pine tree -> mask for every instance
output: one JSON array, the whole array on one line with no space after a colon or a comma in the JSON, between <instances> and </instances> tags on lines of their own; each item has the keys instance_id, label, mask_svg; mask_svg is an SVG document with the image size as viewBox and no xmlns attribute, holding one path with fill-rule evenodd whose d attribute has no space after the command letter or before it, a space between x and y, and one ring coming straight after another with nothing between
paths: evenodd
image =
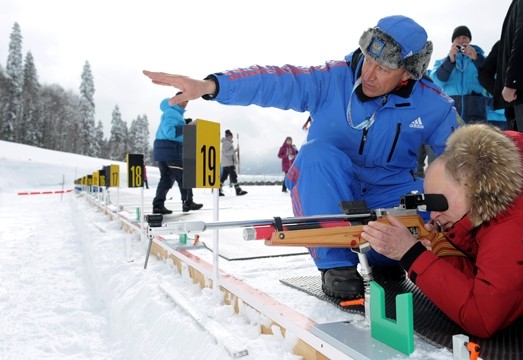
<instances>
[{"instance_id":1,"label":"pine tree","mask_svg":"<svg viewBox=\"0 0 523 360\"><path fill-rule=\"evenodd\" d=\"M79 135L80 153L89 156L95 157L99 151L97 148L95 138L96 134L95 125L95 115L94 92L95 92L94 81L89 63L86 60L81 77L80 93L81 95L80 108L81 124L78 135Z\"/></svg>"},{"instance_id":2,"label":"pine tree","mask_svg":"<svg viewBox=\"0 0 523 360\"><path fill-rule=\"evenodd\" d=\"M97 152L96 157L101 158L109 158L108 154L105 154L103 151L105 147L104 134L103 128L103 124L99 119L97 126L95 130L95 139Z\"/></svg>"},{"instance_id":3,"label":"pine tree","mask_svg":"<svg viewBox=\"0 0 523 360\"><path fill-rule=\"evenodd\" d=\"M111 128L111 134L109 142L110 146L110 160L124 161L128 152L127 144L128 142L128 138L127 134L128 132L126 123L122 119L120 111L118 105L116 105L112 113Z\"/></svg>"},{"instance_id":4,"label":"pine tree","mask_svg":"<svg viewBox=\"0 0 523 360\"><path fill-rule=\"evenodd\" d=\"M0 139L2 139L3 128L4 120L4 114L6 110L5 104L7 104L7 90L6 92L7 87L8 77L0 63Z\"/></svg>"},{"instance_id":5,"label":"pine tree","mask_svg":"<svg viewBox=\"0 0 523 360\"><path fill-rule=\"evenodd\" d=\"M80 119L80 115L78 111L80 100L80 96L70 90L66 91L58 85L46 85L42 86L40 94L41 100L41 118L42 126L41 135L43 143L42 147L55 150L74 153L79 153L78 146L78 136Z\"/></svg>"},{"instance_id":6,"label":"pine tree","mask_svg":"<svg viewBox=\"0 0 523 360\"><path fill-rule=\"evenodd\" d=\"M43 126L41 112L41 107L40 86L32 54L28 52L25 59L23 71L23 87L21 107L21 120L19 123L19 128L17 132L20 133L19 139L22 143L34 146L43 146L42 132Z\"/></svg>"},{"instance_id":7,"label":"pine tree","mask_svg":"<svg viewBox=\"0 0 523 360\"><path fill-rule=\"evenodd\" d=\"M2 114L0 134L0 139L11 141L19 141L16 132L17 126L20 119L21 107L20 109L23 78L22 47L22 37L20 27L15 21L10 37L9 50L6 68L7 80L7 84L5 92L5 96L6 102L3 109Z\"/></svg>"},{"instance_id":8,"label":"pine tree","mask_svg":"<svg viewBox=\"0 0 523 360\"><path fill-rule=\"evenodd\" d=\"M149 139L148 120L145 114L142 116L139 115L136 119L132 121L129 131L129 151L132 153L144 154L144 161L146 164L150 162Z\"/></svg>"}]
</instances>

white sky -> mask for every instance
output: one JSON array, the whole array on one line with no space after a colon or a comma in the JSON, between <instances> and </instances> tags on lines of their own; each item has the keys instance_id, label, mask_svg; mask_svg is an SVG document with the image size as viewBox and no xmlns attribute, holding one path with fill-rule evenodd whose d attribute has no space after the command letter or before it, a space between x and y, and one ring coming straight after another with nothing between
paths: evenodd
<instances>
[{"instance_id":1,"label":"white sky","mask_svg":"<svg viewBox=\"0 0 523 360\"><path fill-rule=\"evenodd\" d=\"M240 0L160 1L139 2L116 0L108 1L94 0L84 4L63 0L0 0L0 63L5 69L10 34L15 21L19 23L23 38L23 56L28 51L32 52L41 83L55 83L78 92L83 64L89 60L95 81L96 122L101 119L108 137L112 110L118 104L124 120L129 124L138 115L147 113L153 138L160 118L159 104L162 99L174 95L176 90L154 85L141 73L142 69L176 73L202 78L213 72L256 64L265 65L319 65L328 60L340 59L357 48L358 39L363 31L372 26L383 16L399 14L410 16L425 27L434 45L433 61L447 54L453 29L459 25L466 25L471 29L474 44L479 44L487 54L499 35L510 0L490 0L466 1L440 0L436 1L396 0L351 1L273 0L250 2ZM287 135L291 135L299 146L306 137L301 127L308 115L287 111L249 107L224 106L198 99L188 105L186 116L220 122L223 128L240 133L243 161L262 149L277 161L275 154Z\"/></svg>"},{"instance_id":2,"label":"white sky","mask_svg":"<svg viewBox=\"0 0 523 360\"><path fill-rule=\"evenodd\" d=\"M142 360L228 359L228 353L179 306L172 302L160 288L163 283L174 287L177 293L189 299L204 320L219 322L249 354L243 360L299 360L291 351L295 338L292 333L269 335L260 334L260 327L267 319L247 309L237 315L209 288L202 290L190 280L186 271L181 275L169 264L151 257L146 271L143 267L147 242L121 229L119 224L91 205L82 197L69 192L65 195L16 195L20 191L57 191L66 173L66 189L71 189L71 173L97 170L103 160L68 154L0 141L0 253L0 359L81 360ZM329 304L278 283L281 278L319 274L309 254L261 259L236 261L218 260L221 269L318 323L349 320L364 327L362 316L346 313ZM220 219L225 221L263 219L273 216L291 216L289 195L281 193L279 186L249 186L247 195L237 198L228 187L224 188L226 196L220 198ZM270 248L257 241L245 243L238 228L236 237L220 230L220 245L244 252L245 256L263 253ZM436 349L416 337L411 360L451 360L453 355L446 349ZM205 204L202 210L185 214L183 220L211 220L212 195L208 189L195 189L195 200ZM132 219L140 190L122 187L119 192L122 206L125 194L134 194L134 203L126 202L124 208ZM166 206L180 212L179 191L174 189ZM151 199L159 173L152 168L149 174L153 187L144 194ZM212 253L206 249L192 251L205 261L212 263ZM211 247L209 232L203 232L201 239ZM116 195L113 188L110 196L114 203Z\"/></svg>"}]
</instances>

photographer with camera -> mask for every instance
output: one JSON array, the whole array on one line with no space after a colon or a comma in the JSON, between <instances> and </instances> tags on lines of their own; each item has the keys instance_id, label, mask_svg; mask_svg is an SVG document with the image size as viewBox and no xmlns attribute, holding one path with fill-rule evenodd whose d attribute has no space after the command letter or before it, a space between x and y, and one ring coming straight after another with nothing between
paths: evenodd
<instances>
[{"instance_id":1,"label":"photographer with camera","mask_svg":"<svg viewBox=\"0 0 523 360\"><path fill-rule=\"evenodd\" d=\"M471 44L472 36L468 27L463 25L455 28L451 38L452 43L447 57L435 61L434 67L430 74L435 83L439 85L444 91L448 95L454 100L456 109L466 123L477 122L486 122L487 118L486 99L485 98L486 92L478 80L478 70L485 60L484 52L479 46Z\"/></svg>"}]
</instances>

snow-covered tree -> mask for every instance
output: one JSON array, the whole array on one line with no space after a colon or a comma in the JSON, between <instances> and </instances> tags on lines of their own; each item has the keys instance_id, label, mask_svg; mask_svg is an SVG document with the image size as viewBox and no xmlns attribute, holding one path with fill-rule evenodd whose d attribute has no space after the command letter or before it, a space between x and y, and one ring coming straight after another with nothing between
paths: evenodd
<instances>
[{"instance_id":1,"label":"snow-covered tree","mask_svg":"<svg viewBox=\"0 0 523 360\"><path fill-rule=\"evenodd\" d=\"M80 94L81 101L80 104L80 113L81 119L78 136L79 134L80 153L89 156L96 157L99 152L95 138L96 134L95 125L95 115L94 92L95 92L94 81L89 62L86 61L84 65L81 77Z\"/></svg>"},{"instance_id":2,"label":"snow-covered tree","mask_svg":"<svg viewBox=\"0 0 523 360\"><path fill-rule=\"evenodd\" d=\"M107 158L104 153L105 144L104 135L103 125L102 121L99 120L97 126L95 130L95 139L97 152L96 157L103 157Z\"/></svg>"},{"instance_id":3,"label":"snow-covered tree","mask_svg":"<svg viewBox=\"0 0 523 360\"><path fill-rule=\"evenodd\" d=\"M127 124L123 121L118 105L116 105L112 112L111 129L111 133L109 142L110 150L110 160L124 161L128 152L127 141L127 132L128 134Z\"/></svg>"},{"instance_id":4,"label":"snow-covered tree","mask_svg":"<svg viewBox=\"0 0 523 360\"><path fill-rule=\"evenodd\" d=\"M19 24L15 22L10 35L9 51L6 65L7 83L5 89L5 98L6 102L3 107L0 131L0 139L11 141L20 141L16 137L16 128L20 120L21 106L21 98L23 79L22 39L21 31Z\"/></svg>"},{"instance_id":5,"label":"snow-covered tree","mask_svg":"<svg viewBox=\"0 0 523 360\"><path fill-rule=\"evenodd\" d=\"M79 114L78 109L79 109L80 97L71 91L66 91L58 85L43 85L41 91L41 102L42 106L41 110L42 124L42 128L41 133L43 142L42 147L55 150L74 153L80 153L78 143Z\"/></svg>"},{"instance_id":6,"label":"snow-covered tree","mask_svg":"<svg viewBox=\"0 0 523 360\"><path fill-rule=\"evenodd\" d=\"M149 133L149 128L148 119L145 113L143 116L139 116L132 121L129 131L129 151L132 153L144 154L144 161L146 164L150 163L150 156Z\"/></svg>"},{"instance_id":7,"label":"snow-covered tree","mask_svg":"<svg viewBox=\"0 0 523 360\"><path fill-rule=\"evenodd\" d=\"M40 87L32 53L28 52L25 59L23 71L23 87L21 107L22 111L17 133L20 141L25 144L41 147L43 145L42 132L41 102L40 91Z\"/></svg>"},{"instance_id":8,"label":"snow-covered tree","mask_svg":"<svg viewBox=\"0 0 523 360\"><path fill-rule=\"evenodd\" d=\"M6 92L8 81L8 77L6 73L1 64L0 65L0 140L2 137L3 128L4 120L4 112L6 111L5 107L6 108L5 104L7 104L7 90Z\"/></svg>"}]
</instances>

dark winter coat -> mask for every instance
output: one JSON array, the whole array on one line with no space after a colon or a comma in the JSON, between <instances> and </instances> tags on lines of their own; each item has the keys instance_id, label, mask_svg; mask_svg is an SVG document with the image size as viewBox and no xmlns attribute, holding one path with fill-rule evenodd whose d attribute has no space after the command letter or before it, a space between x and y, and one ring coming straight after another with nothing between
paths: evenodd
<instances>
[{"instance_id":1,"label":"dark winter coat","mask_svg":"<svg viewBox=\"0 0 523 360\"><path fill-rule=\"evenodd\" d=\"M491 105L494 110L503 109L503 104L506 104L502 98L501 92L496 93L496 72L499 47L499 39L494 45L485 60L482 66L478 70L478 79L482 85L492 97ZM515 116L513 106L505 105L504 113L507 121L507 126L510 130L514 129L514 124Z\"/></svg>"},{"instance_id":2,"label":"dark winter coat","mask_svg":"<svg viewBox=\"0 0 523 360\"><path fill-rule=\"evenodd\" d=\"M506 86L510 88L517 89L517 99L510 104L513 105L523 103L523 12L523 0L513 0L508 11L503 24L499 47L496 74L494 98L494 108L504 108L506 103L501 96L502 89Z\"/></svg>"},{"instance_id":3,"label":"dark winter coat","mask_svg":"<svg viewBox=\"0 0 523 360\"><path fill-rule=\"evenodd\" d=\"M499 49L499 39L493 46L490 52L481 66L478 70L478 79L480 83L487 91L487 92L493 96L495 95L495 82L497 62L497 57Z\"/></svg>"},{"instance_id":4,"label":"dark winter coat","mask_svg":"<svg viewBox=\"0 0 523 360\"><path fill-rule=\"evenodd\" d=\"M289 145L285 141L282 146L280 148L278 153L278 157L282 160L282 171L284 172L288 172L298 152L298 151L295 145L293 144Z\"/></svg>"}]
</instances>

